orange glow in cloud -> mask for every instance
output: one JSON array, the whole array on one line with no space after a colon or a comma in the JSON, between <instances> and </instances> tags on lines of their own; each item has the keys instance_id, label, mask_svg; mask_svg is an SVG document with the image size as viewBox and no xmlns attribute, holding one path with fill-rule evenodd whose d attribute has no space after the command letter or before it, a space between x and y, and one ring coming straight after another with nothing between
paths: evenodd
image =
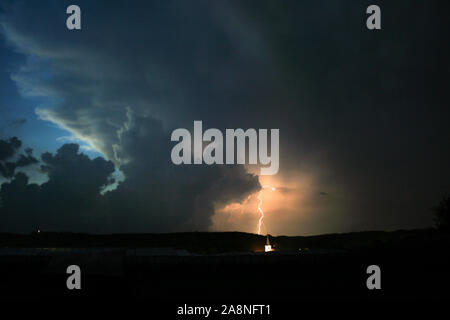
<instances>
[{"instance_id":1,"label":"orange glow in cloud","mask_svg":"<svg viewBox=\"0 0 450 320\"><path fill-rule=\"evenodd\" d=\"M339 185L332 182L324 186L318 184L322 171L302 169L301 171L290 170L288 173L271 176L259 176L260 185L274 187L275 191L268 189L261 189L250 195L240 203L230 203L226 205L216 205L210 228L211 231L233 231L270 234L275 236L282 235L287 235L291 236L320 234L334 231L337 226L348 227L350 221L339 218L346 213L348 202L348 195L342 192ZM258 204L263 212L263 220L261 220L261 213L258 209ZM262 200L260 205L259 194Z\"/></svg>"},{"instance_id":2,"label":"orange glow in cloud","mask_svg":"<svg viewBox=\"0 0 450 320\"><path fill-rule=\"evenodd\" d=\"M254 233L287 234L286 230L286 226L292 225L292 221L301 217L302 213L299 209L310 185L310 181L306 178L285 180L280 177L274 176L260 176L259 178L262 189L250 195L241 203L233 203L220 207L216 207L215 212L212 218L212 225L210 230L215 231L237 231Z\"/></svg>"}]
</instances>

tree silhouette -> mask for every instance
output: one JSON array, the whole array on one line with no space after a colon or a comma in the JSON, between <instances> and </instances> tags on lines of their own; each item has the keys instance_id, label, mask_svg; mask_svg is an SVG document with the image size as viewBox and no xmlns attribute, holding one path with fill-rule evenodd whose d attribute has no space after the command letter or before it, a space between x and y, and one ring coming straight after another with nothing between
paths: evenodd
<instances>
[{"instance_id":1,"label":"tree silhouette","mask_svg":"<svg viewBox=\"0 0 450 320\"><path fill-rule=\"evenodd\" d=\"M441 200L439 204L432 208L432 210L434 214L434 220L438 229L443 231L447 231L447 233L450 229L450 199L450 195L445 195Z\"/></svg>"}]
</instances>

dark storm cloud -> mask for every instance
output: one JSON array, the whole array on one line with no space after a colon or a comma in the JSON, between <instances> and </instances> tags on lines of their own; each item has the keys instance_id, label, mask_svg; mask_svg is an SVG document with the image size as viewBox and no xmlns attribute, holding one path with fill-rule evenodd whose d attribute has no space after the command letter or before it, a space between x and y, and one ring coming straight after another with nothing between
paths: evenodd
<instances>
[{"instance_id":1,"label":"dark storm cloud","mask_svg":"<svg viewBox=\"0 0 450 320\"><path fill-rule=\"evenodd\" d=\"M167 230L206 230L211 223L210 219L216 204L241 201L251 193L257 191L260 187L257 177L246 172L242 166L208 168L199 166L186 170L173 166L162 165L153 157L148 156L149 162L142 164L149 169L137 171L134 165L124 166L124 172L128 177L118 188L103 195L99 193L104 187L114 182L111 176L114 171L113 163L102 158L89 159L86 155L79 153L79 146L75 144L65 144L55 154L45 153L41 156L42 163L41 169L48 177L48 181L40 185L28 183L28 177L23 173L17 173L11 181L2 184L0 190L1 201L0 211L1 231L29 232L38 228L46 230L104 232L143 232ZM123 139L128 139L138 145L144 142L152 142L151 138L141 133L150 126L138 127L124 134ZM144 119L140 125L156 124L154 120ZM150 152L158 152L157 147ZM140 132L136 137L136 131Z\"/></svg>"},{"instance_id":2,"label":"dark storm cloud","mask_svg":"<svg viewBox=\"0 0 450 320\"><path fill-rule=\"evenodd\" d=\"M43 107L37 110L39 116L68 130L79 138L89 142L124 172L126 179L116 190L105 194L111 215L108 223L113 230L118 224L129 230L154 226L156 231L206 227L215 204L239 200L259 187L254 177L247 174L243 168L211 167L173 167L168 158L170 154L169 136L172 129L179 127L191 128L193 120L203 120L205 127L228 128L280 128L280 180L307 174L314 181L311 199L304 199L303 205L314 208L314 216L298 226L296 233L312 233L381 228L419 227L429 225L432 219L427 209L449 185L449 100L446 92L449 48L446 32L448 20L437 18L447 11L446 3L434 1L425 4L407 1L381 2L383 30L372 33L365 28L365 8L371 3L340 1L198 1L188 4L183 1L163 2L135 1L126 6L115 2L79 1L83 16L81 32L70 32L65 27L65 8L72 2L50 1L45 3L13 2L5 6L0 21L2 32L12 47L29 57L27 64L12 75L22 94L61 101L55 108ZM321 197L326 206L314 202L323 189L333 197Z\"/></svg>"},{"instance_id":3,"label":"dark storm cloud","mask_svg":"<svg viewBox=\"0 0 450 320\"><path fill-rule=\"evenodd\" d=\"M13 137L7 140L0 140L0 161L3 161L11 158L21 146L21 142L17 137Z\"/></svg>"},{"instance_id":4,"label":"dark storm cloud","mask_svg":"<svg viewBox=\"0 0 450 320\"><path fill-rule=\"evenodd\" d=\"M257 177L246 172L243 166L222 167L218 166L209 167L205 166L177 166L172 164L170 160L170 142L160 122L150 117L138 117L129 110L127 123L120 131L119 144L115 149L116 154L122 163L121 169L126 177L125 181L119 185L117 189L109 192L105 195L111 208L111 215L110 228L114 231L157 231L206 230L211 224L211 216L214 212L215 205L241 201L250 194L257 191L260 187Z\"/></svg>"},{"instance_id":5,"label":"dark storm cloud","mask_svg":"<svg viewBox=\"0 0 450 320\"><path fill-rule=\"evenodd\" d=\"M40 228L46 230L75 231L99 231L100 226L105 223L105 214L102 210L103 206L100 190L104 186L112 182L110 176L114 170L114 166L111 162L99 157L92 160L85 155L78 152L79 146L75 144L65 144L55 154L45 153L41 156L42 163L41 170L48 175L49 180L41 185L28 183L28 177L23 173L17 173L11 181L2 184L0 192L2 203L0 210L1 227L2 231L28 232Z\"/></svg>"},{"instance_id":6,"label":"dark storm cloud","mask_svg":"<svg viewBox=\"0 0 450 320\"><path fill-rule=\"evenodd\" d=\"M90 143L120 167L125 176L125 181L119 184L116 190L107 192L102 198L70 196L71 192L78 194L85 189L92 196L98 191L98 184L92 181L93 173L84 166L56 164L50 154L43 154L43 171L49 175L49 181L42 186L42 191L57 198L62 184L74 185L70 180L86 182L79 188L69 188L63 198L70 199L66 207L60 207L62 214L47 220L51 215L41 214L47 219L45 226L66 230L70 224L73 231L82 229L83 216L76 221L74 212L80 212L84 216L96 206L92 219L102 221L103 213L109 218L95 231L149 231L204 230L208 228L215 205L231 201L239 201L259 188L258 179L239 166L231 168L211 167L176 168L170 161L170 130L194 103L188 96L192 94L198 65L192 65L192 58L201 64L208 52L193 51L199 44L191 44L192 38L186 37L186 32L203 32L208 29L209 22L198 18L187 5L180 4L186 12L161 3L150 4L151 18L146 15L140 6L127 6L127 11L115 3L108 3L108 11L91 2L78 3L83 7L83 16L97 30L82 37L55 26L65 20L65 4L54 2L45 9L24 3L15 3L8 8L8 14L2 17L3 32L17 49L36 58L12 76L23 94L63 99L64 103L55 109L41 109L37 111L41 118L54 122ZM36 9L53 22L37 24L30 18L36 14ZM150 25L134 24L117 24L125 18ZM59 149L57 157L69 161L71 157L62 156L69 150ZM207 5L202 4L199 9L208 11ZM182 25L175 23L178 18L184 21ZM29 23L38 29L31 32ZM201 83L208 81L205 74ZM208 71L203 66L199 72ZM68 172L66 178L61 172ZM97 201L83 201L89 198Z\"/></svg>"},{"instance_id":7,"label":"dark storm cloud","mask_svg":"<svg viewBox=\"0 0 450 320\"><path fill-rule=\"evenodd\" d=\"M48 175L50 181L44 184L45 188L55 188L65 187L70 184L70 188L75 188L81 193L98 193L100 187L105 186L113 182L107 178L114 170L113 164L99 157L92 160L86 155L79 152L79 145L75 144L65 144L57 151L56 156L48 152L41 155L42 163L41 170ZM84 178L89 176L89 180Z\"/></svg>"},{"instance_id":8,"label":"dark storm cloud","mask_svg":"<svg viewBox=\"0 0 450 320\"><path fill-rule=\"evenodd\" d=\"M0 176L3 176L5 178L12 178L14 175L17 168L22 168L37 163L37 159L33 157L32 153L32 149L29 148L25 149L25 154L21 154L16 157L18 151L22 144L22 143L17 137L13 137L6 140L0 140ZM17 158L15 160L12 158Z\"/></svg>"}]
</instances>

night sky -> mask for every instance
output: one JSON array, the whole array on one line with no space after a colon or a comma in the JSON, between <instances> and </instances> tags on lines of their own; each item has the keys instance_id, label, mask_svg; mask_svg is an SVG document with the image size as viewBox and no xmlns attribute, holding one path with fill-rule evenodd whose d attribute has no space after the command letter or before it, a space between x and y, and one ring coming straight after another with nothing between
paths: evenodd
<instances>
[{"instance_id":1,"label":"night sky","mask_svg":"<svg viewBox=\"0 0 450 320\"><path fill-rule=\"evenodd\" d=\"M265 232L277 235L305 235L338 232L426 228L433 225L432 207L450 188L450 130L448 6L447 1L181 1L0 1L0 181L1 185L0 232L28 232L36 230L108 233L117 232L235 231L256 232L258 194L264 184L276 187L275 191L264 189ZM258 167L238 165L172 165L170 133L177 128L193 129L193 120L202 120L204 128L280 128L280 170L275 176L259 176ZM366 7L377 3L382 9L382 30L369 31L366 27ZM82 13L82 30L71 31L66 28L66 8L73 3L79 5Z\"/></svg>"}]
</instances>

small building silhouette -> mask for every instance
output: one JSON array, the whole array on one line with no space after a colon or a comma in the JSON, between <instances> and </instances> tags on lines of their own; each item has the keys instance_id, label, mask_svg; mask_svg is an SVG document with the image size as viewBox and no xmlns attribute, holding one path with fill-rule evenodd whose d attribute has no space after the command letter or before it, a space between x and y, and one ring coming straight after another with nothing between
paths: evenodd
<instances>
[{"instance_id":1,"label":"small building silhouette","mask_svg":"<svg viewBox=\"0 0 450 320\"><path fill-rule=\"evenodd\" d=\"M269 235L267 235L267 238L265 248L265 252L269 252L274 251L274 250L271 245L269 239Z\"/></svg>"}]
</instances>

